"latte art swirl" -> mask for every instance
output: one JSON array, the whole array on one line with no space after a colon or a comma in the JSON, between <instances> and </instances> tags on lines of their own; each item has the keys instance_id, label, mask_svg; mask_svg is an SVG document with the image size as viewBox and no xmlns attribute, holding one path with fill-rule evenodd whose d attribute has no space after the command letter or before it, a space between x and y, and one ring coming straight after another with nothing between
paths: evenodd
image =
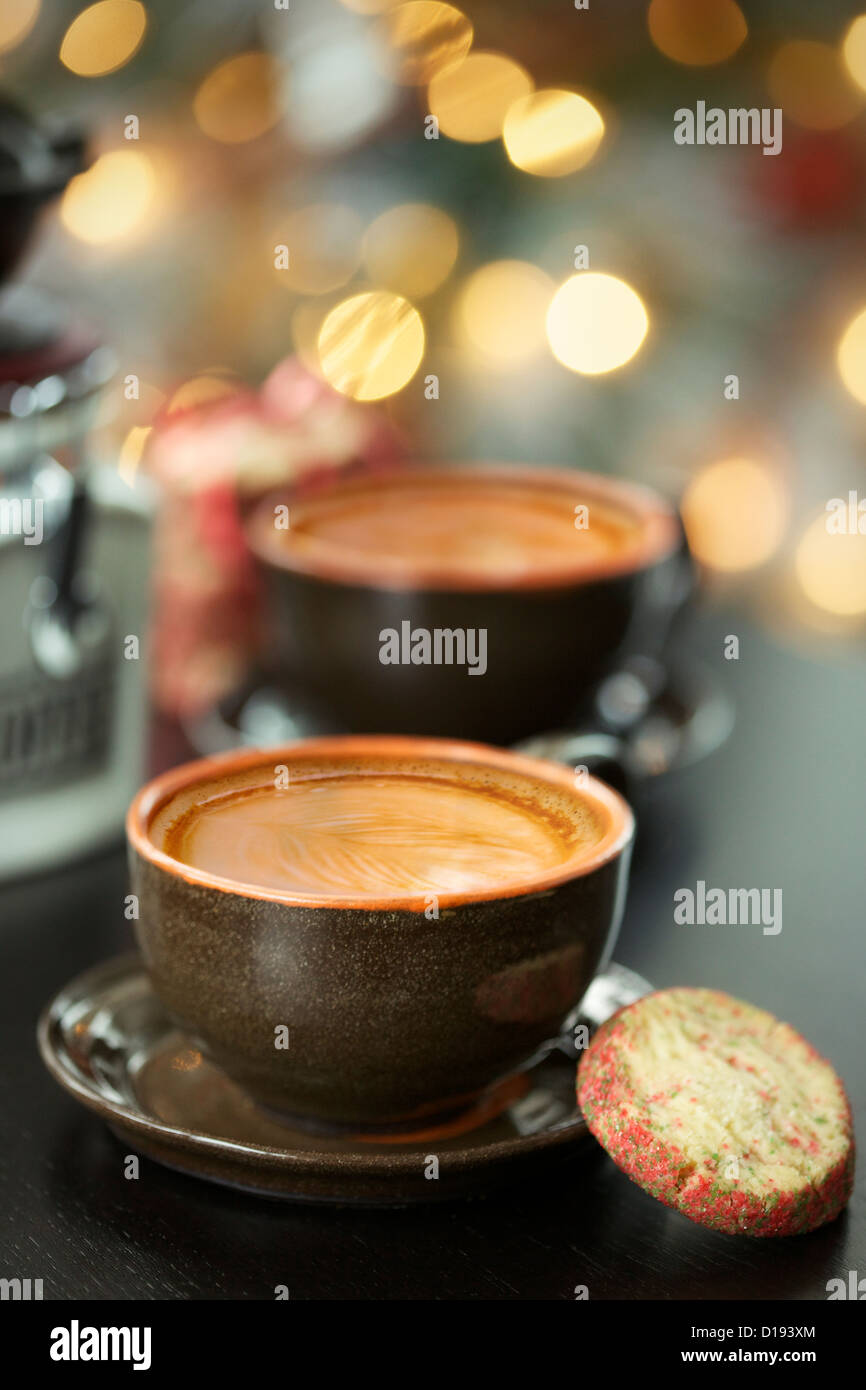
<instances>
[{"instance_id":1,"label":"latte art swirl","mask_svg":"<svg viewBox=\"0 0 866 1390\"><path fill-rule=\"evenodd\" d=\"M598 827L588 813L585 822L559 814L552 808L462 780L397 774L342 774L293 780L285 790L261 785L216 795L188 809L167 829L165 851L187 865L233 881L315 897L379 897L484 891L513 885L572 859L584 839L589 847L598 837Z\"/></svg>"}]
</instances>

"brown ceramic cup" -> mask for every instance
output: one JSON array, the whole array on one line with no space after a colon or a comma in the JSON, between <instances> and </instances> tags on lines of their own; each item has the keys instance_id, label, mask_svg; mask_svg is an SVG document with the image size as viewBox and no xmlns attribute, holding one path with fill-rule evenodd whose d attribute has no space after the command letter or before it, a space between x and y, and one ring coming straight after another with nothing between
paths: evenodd
<instances>
[{"instance_id":1,"label":"brown ceramic cup","mask_svg":"<svg viewBox=\"0 0 866 1390\"><path fill-rule=\"evenodd\" d=\"M610 952L623 909L633 830L633 816L625 801L607 785L548 762L481 745L435 739L349 736L309 740L274 749L237 751L178 767L143 787L129 809L127 824L133 890L139 899L138 939L157 994L180 1028L261 1106L309 1127L415 1131L486 1103L504 1078L513 1078L567 1026L593 977ZM539 814L567 846L560 863L469 891L418 892L286 891L218 876L175 859L164 848L172 824L215 794L261 785L283 767L291 779L354 774L440 778L437 794L454 784ZM287 1028L288 1047L275 1047L275 1029Z\"/></svg>"},{"instance_id":2,"label":"brown ceramic cup","mask_svg":"<svg viewBox=\"0 0 866 1390\"><path fill-rule=\"evenodd\" d=\"M569 723L578 705L673 589L681 535L675 513L659 495L633 484L577 471L498 465L417 468L339 482L289 502L276 494L261 501L247 522L247 537L263 581L268 622L261 663L270 682L286 688L297 711L322 730L440 735L508 745ZM484 632L484 671L472 672L449 647L439 662L383 661L383 633L398 633L404 649L414 633L464 634ZM536 508L550 530L550 549L534 539L524 565L482 564L471 552L477 517L490 505L486 541L504 540ZM586 507L587 540L613 516L621 520L621 542L607 549L576 542L576 507ZM379 526L383 505L396 515L401 555L395 556ZM469 538L462 556L449 544L449 521ZM424 499L446 522L425 530ZM315 532L325 514L335 519L328 537Z\"/></svg>"}]
</instances>

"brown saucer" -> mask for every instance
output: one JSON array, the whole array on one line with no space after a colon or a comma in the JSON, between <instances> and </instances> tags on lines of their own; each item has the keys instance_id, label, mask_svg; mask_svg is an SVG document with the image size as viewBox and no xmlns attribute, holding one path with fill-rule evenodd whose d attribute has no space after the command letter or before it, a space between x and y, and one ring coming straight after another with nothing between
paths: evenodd
<instances>
[{"instance_id":1,"label":"brown saucer","mask_svg":"<svg viewBox=\"0 0 866 1390\"><path fill-rule=\"evenodd\" d=\"M300 1200L387 1205L446 1199L479 1192L570 1154L590 1134L575 1102L575 1054L566 1038L522 1077L513 1079L492 1096L471 1130L462 1123L408 1139L313 1135L269 1119L217 1068L207 1063L166 1017L137 955L127 955L90 969L61 990L43 1012L37 1032L43 1062L56 1080L84 1105L100 1114L115 1134L138 1151L174 1169L251 1192ZM620 966L610 965L592 984L584 1000L584 1017L591 1030L618 1008L649 991L647 981ZM438 1165L438 1178L427 1176Z\"/></svg>"}]
</instances>

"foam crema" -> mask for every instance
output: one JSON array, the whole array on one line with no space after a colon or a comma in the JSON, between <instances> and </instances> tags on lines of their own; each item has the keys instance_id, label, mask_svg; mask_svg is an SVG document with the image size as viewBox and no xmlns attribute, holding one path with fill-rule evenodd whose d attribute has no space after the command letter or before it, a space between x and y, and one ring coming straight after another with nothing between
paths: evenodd
<instances>
[{"instance_id":1,"label":"foam crema","mask_svg":"<svg viewBox=\"0 0 866 1390\"><path fill-rule=\"evenodd\" d=\"M498 587L578 582L609 572L635 570L654 560L675 542L671 520L664 506L630 485L570 472L469 468L459 469L418 469L343 483L292 503L288 527L275 527L273 507L261 507L249 530L253 549L268 562L305 573L383 585Z\"/></svg>"},{"instance_id":2,"label":"foam crema","mask_svg":"<svg viewBox=\"0 0 866 1390\"><path fill-rule=\"evenodd\" d=\"M609 828L603 808L562 784L483 764L431 759L305 759L288 764L288 779L271 765L256 767L179 792L160 808L150 825L150 841L179 864L232 883L315 901L342 899L378 901L414 896L506 893L539 877L567 871L591 855Z\"/></svg>"}]
</instances>

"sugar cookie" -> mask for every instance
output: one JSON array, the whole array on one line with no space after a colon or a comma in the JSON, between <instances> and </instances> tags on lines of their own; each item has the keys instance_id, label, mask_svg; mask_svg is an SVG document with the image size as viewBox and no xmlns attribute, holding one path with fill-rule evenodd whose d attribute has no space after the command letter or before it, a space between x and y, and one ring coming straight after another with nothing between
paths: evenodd
<instances>
[{"instance_id":1,"label":"sugar cookie","mask_svg":"<svg viewBox=\"0 0 866 1390\"><path fill-rule=\"evenodd\" d=\"M715 990L676 988L648 995L619 1011L599 1029L579 1064L577 1098L591 1131L615 1161L640 1187L699 1224L724 1232L764 1236L782 1236L807 1231L835 1218L850 1197L854 1167L854 1144L850 1106L842 1084L832 1067L793 1028L760 1009Z\"/></svg>"}]
</instances>

